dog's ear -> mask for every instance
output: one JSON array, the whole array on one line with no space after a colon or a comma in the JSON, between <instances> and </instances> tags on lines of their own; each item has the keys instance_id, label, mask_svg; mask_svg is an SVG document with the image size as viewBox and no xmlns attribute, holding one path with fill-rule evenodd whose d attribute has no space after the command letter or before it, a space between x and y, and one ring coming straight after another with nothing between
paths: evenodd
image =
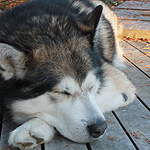
<instances>
[{"instance_id":1,"label":"dog's ear","mask_svg":"<svg viewBox=\"0 0 150 150\"><path fill-rule=\"evenodd\" d=\"M83 18L78 21L77 22L78 28L84 33L93 33L95 30L97 26L100 19L100 17L102 13L103 7L100 5L96 7L93 11L88 14Z\"/></svg>"},{"instance_id":2,"label":"dog's ear","mask_svg":"<svg viewBox=\"0 0 150 150\"><path fill-rule=\"evenodd\" d=\"M17 50L12 46L8 45L9 44L0 43L0 75L5 81L8 80L13 79L11 78L19 79L23 78L23 77L25 73L25 55L21 52Z\"/></svg>"}]
</instances>

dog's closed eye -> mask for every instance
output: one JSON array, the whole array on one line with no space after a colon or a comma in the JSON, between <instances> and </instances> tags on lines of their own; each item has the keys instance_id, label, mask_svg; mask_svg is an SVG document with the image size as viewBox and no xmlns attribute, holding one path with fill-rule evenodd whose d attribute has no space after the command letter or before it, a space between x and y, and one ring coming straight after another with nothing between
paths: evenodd
<instances>
[{"instance_id":1,"label":"dog's closed eye","mask_svg":"<svg viewBox=\"0 0 150 150\"><path fill-rule=\"evenodd\" d=\"M54 93L63 94L69 96L71 95L69 92L65 91L54 91Z\"/></svg>"}]
</instances>

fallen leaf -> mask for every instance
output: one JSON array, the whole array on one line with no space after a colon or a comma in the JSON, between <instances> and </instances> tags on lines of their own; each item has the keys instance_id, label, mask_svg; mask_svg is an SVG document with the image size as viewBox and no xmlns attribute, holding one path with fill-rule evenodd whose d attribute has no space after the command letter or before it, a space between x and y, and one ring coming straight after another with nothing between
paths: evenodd
<instances>
[{"instance_id":1,"label":"fallen leaf","mask_svg":"<svg viewBox=\"0 0 150 150\"><path fill-rule=\"evenodd\" d=\"M115 122L107 121L106 119L106 123L113 123Z\"/></svg>"},{"instance_id":2,"label":"fallen leaf","mask_svg":"<svg viewBox=\"0 0 150 150\"><path fill-rule=\"evenodd\" d=\"M109 135L108 134L109 139L113 141L115 140L115 138Z\"/></svg>"}]
</instances>

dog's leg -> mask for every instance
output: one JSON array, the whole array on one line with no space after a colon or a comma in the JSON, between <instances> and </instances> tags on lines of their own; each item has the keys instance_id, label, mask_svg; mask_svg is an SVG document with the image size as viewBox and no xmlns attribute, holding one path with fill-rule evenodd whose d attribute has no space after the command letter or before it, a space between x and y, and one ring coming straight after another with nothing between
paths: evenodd
<instances>
[{"instance_id":1,"label":"dog's leg","mask_svg":"<svg viewBox=\"0 0 150 150\"><path fill-rule=\"evenodd\" d=\"M11 132L9 138L8 142L11 146L19 148L22 150L31 149L35 147L40 144L49 142L54 136L55 132L54 127L53 127L49 125L45 122L42 120L38 118L34 118L26 122Z\"/></svg>"}]
</instances>

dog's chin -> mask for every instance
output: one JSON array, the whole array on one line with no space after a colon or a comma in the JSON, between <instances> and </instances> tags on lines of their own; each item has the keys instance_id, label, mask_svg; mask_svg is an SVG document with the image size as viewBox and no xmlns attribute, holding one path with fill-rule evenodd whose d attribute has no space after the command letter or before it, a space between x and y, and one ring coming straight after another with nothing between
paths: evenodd
<instances>
[{"instance_id":1,"label":"dog's chin","mask_svg":"<svg viewBox=\"0 0 150 150\"><path fill-rule=\"evenodd\" d=\"M63 134L65 133L58 130L57 129L57 128L54 129L61 135L71 141L78 143L82 143L83 144L92 142L101 138L101 136L102 138L104 134L98 137L99 138L94 138L87 133L88 132L82 133L84 132L80 133L77 134L77 133L72 134L74 133L70 133L66 134L68 133Z\"/></svg>"},{"instance_id":2,"label":"dog's chin","mask_svg":"<svg viewBox=\"0 0 150 150\"><path fill-rule=\"evenodd\" d=\"M99 139L100 138L91 138L93 137L89 138L81 138L83 139L79 138L81 139L68 138L66 137L68 139L74 142L83 144L92 142Z\"/></svg>"},{"instance_id":3,"label":"dog's chin","mask_svg":"<svg viewBox=\"0 0 150 150\"><path fill-rule=\"evenodd\" d=\"M74 135L72 136L68 136L64 135L59 132L58 133L60 134L64 137L71 141L78 143L83 143L81 144L89 143L93 141L97 140L103 136L97 137L99 138L94 138L90 136L82 136L80 135L75 137Z\"/></svg>"}]
</instances>

